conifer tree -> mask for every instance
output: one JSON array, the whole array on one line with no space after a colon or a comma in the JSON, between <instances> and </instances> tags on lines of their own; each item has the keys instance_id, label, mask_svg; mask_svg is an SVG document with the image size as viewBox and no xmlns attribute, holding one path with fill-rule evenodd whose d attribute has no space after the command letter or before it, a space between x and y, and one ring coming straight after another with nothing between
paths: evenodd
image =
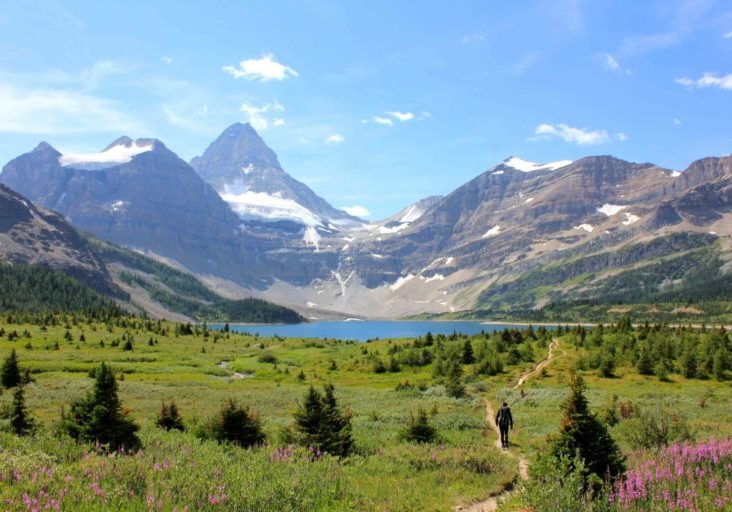
<instances>
[{"instance_id":1,"label":"conifer tree","mask_svg":"<svg viewBox=\"0 0 732 512\"><path fill-rule=\"evenodd\" d=\"M11 430L15 435L22 436L32 434L35 427L33 419L30 417L25 404L24 390L23 386L18 386L14 392L11 410L10 421Z\"/></svg>"},{"instance_id":2,"label":"conifer tree","mask_svg":"<svg viewBox=\"0 0 732 512\"><path fill-rule=\"evenodd\" d=\"M140 448L140 442L136 433L139 428L122 410L116 380L112 369L103 362L96 371L94 387L85 398L71 404L68 415L62 418L62 427L72 438L82 441L96 443L110 450L118 450L123 448L129 451L134 451Z\"/></svg>"},{"instance_id":3,"label":"conifer tree","mask_svg":"<svg viewBox=\"0 0 732 512\"><path fill-rule=\"evenodd\" d=\"M462 358L462 364L472 364L475 362L475 358L471 342L468 338L463 345Z\"/></svg>"},{"instance_id":4,"label":"conifer tree","mask_svg":"<svg viewBox=\"0 0 732 512\"><path fill-rule=\"evenodd\" d=\"M15 349L11 349L11 351L7 358L6 358L0 371L0 384L5 388L11 388L20 385L22 381L21 374Z\"/></svg>"},{"instance_id":5,"label":"conifer tree","mask_svg":"<svg viewBox=\"0 0 732 512\"><path fill-rule=\"evenodd\" d=\"M618 476L624 472L624 459L619 448L605 426L589 409L588 402L584 394L586 385L580 375L573 375L570 384L570 392L563 404L563 417L560 424L560 431L552 440L551 452L559 461L563 457L570 459L577 455L584 461L588 474L593 474L601 479Z\"/></svg>"},{"instance_id":6,"label":"conifer tree","mask_svg":"<svg viewBox=\"0 0 732 512\"><path fill-rule=\"evenodd\" d=\"M437 436L435 428L430 424L426 413L424 409L419 408L416 417L410 413L410 418L404 431L403 434L404 439L411 442L424 443L430 443L434 442Z\"/></svg>"},{"instance_id":7,"label":"conifer tree","mask_svg":"<svg viewBox=\"0 0 732 512\"><path fill-rule=\"evenodd\" d=\"M246 407L237 405L235 401L230 399L222 408L218 415L211 421L211 432L214 438L220 442L229 442L235 444L244 448L248 448L264 444L266 437L262 429L261 422L257 413Z\"/></svg>"},{"instance_id":8,"label":"conifer tree","mask_svg":"<svg viewBox=\"0 0 732 512\"><path fill-rule=\"evenodd\" d=\"M185 430L183 422L175 402L171 401L169 405L162 401L160 413L155 425L166 430L176 430L181 431Z\"/></svg>"},{"instance_id":9,"label":"conifer tree","mask_svg":"<svg viewBox=\"0 0 732 512\"><path fill-rule=\"evenodd\" d=\"M304 400L295 414L295 428L299 434L301 444L321 450L337 456L344 457L349 455L354 447L352 436L351 417L350 412L342 410L338 405L335 395L333 386L329 384L325 386L323 394L319 393L312 385L309 389Z\"/></svg>"}]
</instances>

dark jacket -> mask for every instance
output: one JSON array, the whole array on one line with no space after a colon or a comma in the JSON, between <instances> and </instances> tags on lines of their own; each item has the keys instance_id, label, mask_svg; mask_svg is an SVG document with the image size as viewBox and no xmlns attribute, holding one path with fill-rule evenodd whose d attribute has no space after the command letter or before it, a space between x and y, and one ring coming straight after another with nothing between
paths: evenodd
<instances>
[{"instance_id":1,"label":"dark jacket","mask_svg":"<svg viewBox=\"0 0 732 512\"><path fill-rule=\"evenodd\" d=\"M500 408L496 416L496 424L502 429L513 428L513 421L511 412L509 407L505 406Z\"/></svg>"}]
</instances>

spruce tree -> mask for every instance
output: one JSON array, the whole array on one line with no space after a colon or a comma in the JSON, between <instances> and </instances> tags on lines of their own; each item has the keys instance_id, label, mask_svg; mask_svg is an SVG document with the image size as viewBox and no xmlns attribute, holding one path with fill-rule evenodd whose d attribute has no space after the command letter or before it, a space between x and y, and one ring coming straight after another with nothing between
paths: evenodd
<instances>
[{"instance_id":1,"label":"spruce tree","mask_svg":"<svg viewBox=\"0 0 732 512\"><path fill-rule=\"evenodd\" d=\"M235 401L230 399L222 408L219 414L215 417L211 423L211 433L216 440L222 443L227 442L235 444L244 448L248 448L264 444L266 437L262 429L261 422L258 415L253 411L246 407L237 405Z\"/></svg>"},{"instance_id":2,"label":"spruce tree","mask_svg":"<svg viewBox=\"0 0 732 512\"><path fill-rule=\"evenodd\" d=\"M601 479L618 476L624 472L624 459L619 448L603 423L589 409L588 402L584 394L586 385L580 375L573 375L570 384L570 392L563 404L563 417L560 424L560 431L551 441L551 452L559 461L563 457L571 459L578 455L584 462L588 475L593 474Z\"/></svg>"},{"instance_id":3,"label":"spruce tree","mask_svg":"<svg viewBox=\"0 0 732 512\"><path fill-rule=\"evenodd\" d=\"M352 452L354 445L352 436L351 417L350 413L341 409L336 400L333 386L329 384L325 386L323 394L319 393L312 385L309 389L304 400L295 414L295 428L298 433L300 443L340 457L346 457Z\"/></svg>"},{"instance_id":4,"label":"spruce tree","mask_svg":"<svg viewBox=\"0 0 732 512\"><path fill-rule=\"evenodd\" d=\"M424 443L430 443L434 442L437 436L435 428L430 424L426 413L424 409L419 408L416 417L410 413L410 418L404 431L403 434L404 439L411 442Z\"/></svg>"},{"instance_id":5,"label":"spruce tree","mask_svg":"<svg viewBox=\"0 0 732 512\"><path fill-rule=\"evenodd\" d=\"M21 374L15 349L11 349L11 351L7 358L6 358L0 371L0 384L5 388L11 388L20 385L22 381Z\"/></svg>"},{"instance_id":6,"label":"spruce tree","mask_svg":"<svg viewBox=\"0 0 732 512\"><path fill-rule=\"evenodd\" d=\"M27 410L25 403L24 390L23 386L18 386L14 393L11 410L10 421L11 430L15 435L22 436L32 434L35 428L34 423Z\"/></svg>"},{"instance_id":7,"label":"spruce tree","mask_svg":"<svg viewBox=\"0 0 732 512\"><path fill-rule=\"evenodd\" d=\"M175 402L171 401L169 405L162 401L160 412L156 424L159 428L167 430L173 430L184 431L185 429L183 422Z\"/></svg>"},{"instance_id":8,"label":"spruce tree","mask_svg":"<svg viewBox=\"0 0 732 512\"><path fill-rule=\"evenodd\" d=\"M469 339L464 342L462 354L462 364L472 364L475 362L475 358L472 345Z\"/></svg>"},{"instance_id":9,"label":"spruce tree","mask_svg":"<svg viewBox=\"0 0 732 512\"><path fill-rule=\"evenodd\" d=\"M141 445L136 433L139 428L122 410L121 403L119 399L116 380L111 368L102 362L100 366L96 371L94 387L85 398L71 404L68 415L62 418L62 428L74 439L87 442L96 443L107 449L115 451L122 449L135 452Z\"/></svg>"}]
</instances>

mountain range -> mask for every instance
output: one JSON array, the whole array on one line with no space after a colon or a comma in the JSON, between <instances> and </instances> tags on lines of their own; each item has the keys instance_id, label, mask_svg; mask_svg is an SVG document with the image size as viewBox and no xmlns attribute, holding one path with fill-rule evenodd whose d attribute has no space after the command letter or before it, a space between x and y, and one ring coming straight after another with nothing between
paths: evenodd
<instances>
[{"instance_id":1,"label":"mountain range","mask_svg":"<svg viewBox=\"0 0 732 512\"><path fill-rule=\"evenodd\" d=\"M250 125L237 123L227 128L200 156L187 163L157 140L120 138L95 154L63 154L44 142L4 166L0 181L47 210L56 211L76 227L99 238L128 247L193 275L212 289L229 297L255 296L291 306L313 319L336 315L386 317L480 311L485 317L508 310L535 311L560 302L611 302L675 300L693 301L703 297L703 282L723 282L729 272L732 200L732 156L702 158L682 171L600 155L537 165L517 157L507 158L446 195L426 198L379 222L368 222L340 211L283 170L275 154Z\"/></svg>"}]
</instances>

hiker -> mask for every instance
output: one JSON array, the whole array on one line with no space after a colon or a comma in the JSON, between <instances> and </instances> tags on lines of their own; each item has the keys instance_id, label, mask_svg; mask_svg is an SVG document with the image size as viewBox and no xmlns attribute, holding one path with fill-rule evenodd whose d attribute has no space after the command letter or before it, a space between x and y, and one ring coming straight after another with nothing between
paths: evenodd
<instances>
[{"instance_id":1,"label":"hiker","mask_svg":"<svg viewBox=\"0 0 732 512\"><path fill-rule=\"evenodd\" d=\"M504 449L508 449L509 445L508 433L509 429L513 429L513 421L511 412L506 401L499 410L495 418L497 427L499 427L501 439L501 444Z\"/></svg>"}]
</instances>

